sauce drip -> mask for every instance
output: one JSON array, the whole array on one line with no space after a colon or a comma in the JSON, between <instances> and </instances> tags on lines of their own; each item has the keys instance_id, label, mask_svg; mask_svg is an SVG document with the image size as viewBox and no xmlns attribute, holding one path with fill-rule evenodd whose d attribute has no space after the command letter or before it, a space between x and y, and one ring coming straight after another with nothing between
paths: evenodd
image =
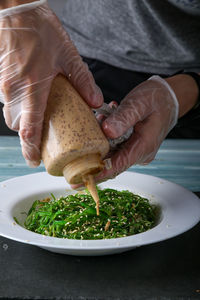
<instances>
[{"instance_id":1,"label":"sauce drip","mask_svg":"<svg viewBox=\"0 0 200 300\"><path fill-rule=\"evenodd\" d=\"M96 204L96 212L98 216L99 214L99 198L96 187L96 183L95 183L93 175L89 174L88 175L84 175L82 178L85 185L87 189L88 189Z\"/></svg>"}]
</instances>

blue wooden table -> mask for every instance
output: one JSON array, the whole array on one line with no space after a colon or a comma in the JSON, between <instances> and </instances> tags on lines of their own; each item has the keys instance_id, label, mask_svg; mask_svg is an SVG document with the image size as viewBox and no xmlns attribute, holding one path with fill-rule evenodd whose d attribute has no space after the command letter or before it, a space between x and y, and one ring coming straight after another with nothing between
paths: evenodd
<instances>
[{"instance_id":1,"label":"blue wooden table","mask_svg":"<svg viewBox=\"0 0 200 300\"><path fill-rule=\"evenodd\" d=\"M200 140L174 140L165 140L161 146L154 161L148 165L142 166L137 165L130 168L131 171L147 174L159 177L181 185L192 191L200 191ZM4 181L13 177L20 176L37 172L45 171L43 164L34 170L30 168L26 165L21 153L21 149L18 137L14 136L10 137L6 136L0 136L0 181Z\"/></svg>"}]
</instances>

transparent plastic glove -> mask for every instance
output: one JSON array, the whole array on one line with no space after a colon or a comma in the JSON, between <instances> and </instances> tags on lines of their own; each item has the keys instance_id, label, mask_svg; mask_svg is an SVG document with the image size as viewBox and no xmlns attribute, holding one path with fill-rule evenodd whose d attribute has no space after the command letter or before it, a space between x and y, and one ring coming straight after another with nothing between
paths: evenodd
<instances>
[{"instance_id":1,"label":"transparent plastic glove","mask_svg":"<svg viewBox=\"0 0 200 300\"><path fill-rule=\"evenodd\" d=\"M96 181L98 182L113 178L134 164L147 164L153 160L161 143L168 133L175 125L177 121L179 105L174 92L165 80L158 76L152 76L151 78L134 88L125 98L118 107L102 124L102 128L107 137L114 139L124 134L130 127L134 126L134 131L128 140L122 144L113 152L111 152L106 160L106 166L102 173L96 177Z\"/></svg>"},{"instance_id":2,"label":"transparent plastic glove","mask_svg":"<svg viewBox=\"0 0 200 300\"><path fill-rule=\"evenodd\" d=\"M103 101L103 97L100 89L96 86L92 75L89 71L87 66L82 60L75 47L57 17L48 6L47 1L42 0L2 10L0 10L0 83L1 91L0 100L4 105L4 115L7 126L11 129L19 132L23 155L30 166L37 166L40 162L40 147L43 121L44 113L51 84L55 76L59 73L66 75L76 89L87 103L92 107L100 107Z\"/></svg>"},{"instance_id":3,"label":"transparent plastic glove","mask_svg":"<svg viewBox=\"0 0 200 300\"><path fill-rule=\"evenodd\" d=\"M104 120L111 114L112 114L117 107L118 106L117 102L113 101L112 100L109 104L105 103L99 108L94 110L96 112L95 115L100 125L101 125ZM133 127L131 127L121 136L115 139L112 139L108 138L108 139L111 151L112 150L116 149L117 145L121 144L129 138L133 132Z\"/></svg>"}]
</instances>

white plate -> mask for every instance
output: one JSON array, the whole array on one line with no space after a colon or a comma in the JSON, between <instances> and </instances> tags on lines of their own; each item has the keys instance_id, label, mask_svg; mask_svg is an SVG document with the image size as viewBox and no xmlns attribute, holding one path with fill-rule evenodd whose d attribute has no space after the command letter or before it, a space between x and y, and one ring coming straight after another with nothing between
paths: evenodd
<instances>
[{"instance_id":1,"label":"white plate","mask_svg":"<svg viewBox=\"0 0 200 300\"><path fill-rule=\"evenodd\" d=\"M200 199L191 192L180 186L165 180L156 177L130 172L125 172L114 179L101 184L100 187L105 188L109 187L120 190L126 189L149 199L155 203L159 203L162 211L160 220L157 226L146 232L123 238L99 240L71 240L44 236L30 231L15 223L13 217L16 217L22 225L27 215L21 213L28 211L35 199L42 199L49 196L51 192L57 197L62 195L66 195L70 193L70 186L66 184L64 178L51 176L44 172L15 178L0 183L0 235L16 241L34 245L53 252L75 255L102 255L123 252L137 247L162 241L178 235L186 231L199 222L200 218Z\"/></svg>"}]
</instances>

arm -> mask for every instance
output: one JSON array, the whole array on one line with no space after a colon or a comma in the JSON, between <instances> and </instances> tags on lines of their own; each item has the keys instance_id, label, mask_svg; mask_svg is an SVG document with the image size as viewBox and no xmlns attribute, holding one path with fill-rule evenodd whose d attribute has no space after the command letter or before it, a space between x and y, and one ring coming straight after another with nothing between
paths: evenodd
<instances>
[{"instance_id":1,"label":"arm","mask_svg":"<svg viewBox=\"0 0 200 300\"><path fill-rule=\"evenodd\" d=\"M179 113L178 117L180 118L181 117L191 110L195 105L198 99L199 94L199 90L197 85L195 81L190 75L183 74L179 74L165 79L174 91L176 95L177 99L179 103Z\"/></svg>"},{"instance_id":2,"label":"arm","mask_svg":"<svg viewBox=\"0 0 200 300\"><path fill-rule=\"evenodd\" d=\"M3 9L13 7L19 5L25 4L36 1L37 0L1 0L0 3L0 10Z\"/></svg>"}]
</instances>

